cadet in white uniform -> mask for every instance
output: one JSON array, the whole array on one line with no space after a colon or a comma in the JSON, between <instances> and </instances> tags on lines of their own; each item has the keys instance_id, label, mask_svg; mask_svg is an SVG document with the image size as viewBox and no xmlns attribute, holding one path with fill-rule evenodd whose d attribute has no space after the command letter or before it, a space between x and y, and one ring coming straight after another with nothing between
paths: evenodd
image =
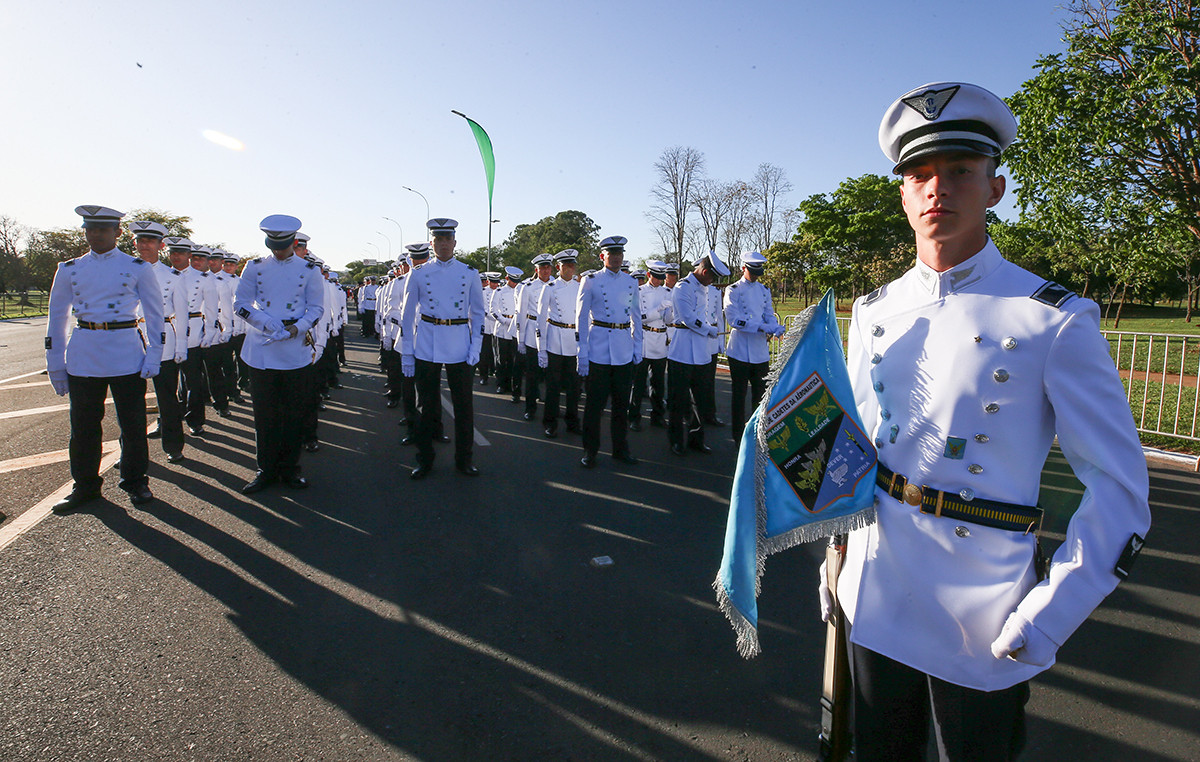
<instances>
[{"instance_id":1,"label":"cadet in white uniform","mask_svg":"<svg viewBox=\"0 0 1200 762\"><path fill-rule=\"evenodd\" d=\"M516 288L523 274L521 269L508 265L505 269L505 283L496 290L490 303L490 313L496 324L494 335L496 346L496 364L497 394L511 393L513 402L519 401L520 387L520 379L517 369L517 357Z\"/></svg>"},{"instance_id":2,"label":"cadet in white uniform","mask_svg":"<svg viewBox=\"0 0 1200 762\"><path fill-rule=\"evenodd\" d=\"M559 277L547 283L542 292L538 308L537 338L538 342L537 363L545 372L546 396L543 420L544 433L547 438L556 438L560 396L565 392L566 411L563 416L568 431L577 433L581 431L578 415L580 387L577 371L578 346L575 319L575 308L578 300L579 282L574 279L578 252L574 249L566 249L554 255L553 260L559 270Z\"/></svg>"},{"instance_id":3,"label":"cadet in white uniform","mask_svg":"<svg viewBox=\"0 0 1200 762\"><path fill-rule=\"evenodd\" d=\"M58 513L71 511L99 497L103 480L99 473L105 396L111 392L121 433L120 486L137 506L153 500L146 475L148 452L145 396L147 379L158 374L162 349L162 295L151 265L116 248L123 213L103 206L77 206L90 250L86 255L58 264L49 297L47 336L45 340L47 370L53 389L59 396L70 394L71 436L69 446L70 469L74 483L71 493L51 508ZM73 312L77 324L68 342L67 327ZM139 333L138 305L144 321L145 337Z\"/></svg>"},{"instance_id":4,"label":"cadet in white uniform","mask_svg":"<svg viewBox=\"0 0 1200 762\"><path fill-rule=\"evenodd\" d=\"M483 290L485 315L484 322L484 332L478 369L480 386L486 386L490 378L494 376L496 363L494 337L496 321L491 314L491 301L502 280L500 273L496 272L481 273L482 278L481 285Z\"/></svg>"},{"instance_id":5,"label":"cadet in white uniform","mask_svg":"<svg viewBox=\"0 0 1200 762\"><path fill-rule=\"evenodd\" d=\"M428 221L435 258L410 272L405 284L401 342L403 375L415 378L420 416L416 432L418 465L410 474L413 479L423 479L431 470L435 455L433 441L437 433L441 368L445 366L455 422L455 466L462 475L475 476L479 473L473 462L473 390L471 382L481 349L483 330L483 297L477 271L454 257L456 221L448 218L435 218Z\"/></svg>"},{"instance_id":6,"label":"cadet in white uniform","mask_svg":"<svg viewBox=\"0 0 1200 762\"><path fill-rule=\"evenodd\" d=\"M685 456L687 447L707 454L712 448L704 443L704 421L713 414L706 391L711 357L711 340L718 330L710 314L708 289L717 277L729 276L730 270L714 251L693 263L693 272L677 283L672 292L673 313L675 321L676 335L668 349L668 388L669 440L673 454Z\"/></svg>"},{"instance_id":7,"label":"cadet in white uniform","mask_svg":"<svg viewBox=\"0 0 1200 762\"><path fill-rule=\"evenodd\" d=\"M673 323L673 310L670 290L665 287L666 262L656 261L649 264L649 282L639 287L644 335L643 344L643 361L636 367L632 388L628 415L631 430L641 431L642 402L649 392L651 407L650 421L652 426L666 427L666 370L668 345L667 336L668 324Z\"/></svg>"},{"instance_id":8,"label":"cadet in white uniform","mask_svg":"<svg viewBox=\"0 0 1200 762\"><path fill-rule=\"evenodd\" d=\"M188 354L182 368L181 394L185 407L185 420L192 436L201 436L206 418L206 406L209 396L208 382L205 370L205 351L216 341L219 306L219 297L215 282L207 268L207 251L205 247L194 244L185 238L167 239L169 246L191 245L190 265L183 273L183 282L188 301L187 342Z\"/></svg>"},{"instance_id":9,"label":"cadet in white uniform","mask_svg":"<svg viewBox=\"0 0 1200 762\"><path fill-rule=\"evenodd\" d=\"M367 276L365 284L358 291L358 310L361 321L362 336L369 338L376 336L375 326L377 302L377 294L379 287L374 276Z\"/></svg>"},{"instance_id":10,"label":"cadet in white uniform","mask_svg":"<svg viewBox=\"0 0 1200 762\"><path fill-rule=\"evenodd\" d=\"M380 335L385 377L385 391L386 405L389 409L400 406L402 395L402 384L403 376L401 369L399 345L402 310L403 283L408 269L407 255L403 255L394 262L392 271L394 276L384 288L382 298L377 299L377 313L381 318L381 327Z\"/></svg>"},{"instance_id":11,"label":"cadet in white uniform","mask_svg":"<svg viewBox=\"0 0 1200 762\"><path fill-rule=\"evenodd\" d=\"M217 247L208 251L207 267L214 282L218 298L218 315L215 339L205 351L205 367L214 408L220 417L227 419L230 415L228 408L233 379L226 374L233 363L232 352L234 284L224 272L224 260L227 253Z\"/></svg>"},{"instance_id":12,"label":"cadet in white uniform","mask_svg":"<svg viewBox=\"0 0 1200 762\"><path fill-rule=\"evenodd\" d=\"M633 465L639 461L629 451L626 417L634 367L641 361L643 338L640 303L636 281L629 275L620 271L627 239L622 236L610 236L601 241L600 248L605 268L581 281L575 320L579 334L578 374L588 379L582 430L584 455L580 464L586 468L595 467L600 441L600 418L611 397L611 434L614 460Z\"/></svg>"},{"instance_id":13,"label":"cadet in white uniform","mask_svg":"<svg viewBox=\"0 0 1200 762\"><path fill-rule=\"evenodd\" d=\"M524 381L525 409L522 420L529 421L535 417L544 373L538 362L538 334L539 316L538 312L541 296L552 272L552 256L546 253L537 255L532 261L535 273L518 291L518 307L517 311L518 333L518 350L521 356L521 370Z\"/></svg>"},{"instance_id":14,"label":"cadet in white uniform","mask_svg":"<svg viewBox=\"0 0 1200 762\"><path fill-rule=\"evenodd\" d=\"M731 433L734 441L740 442L746 419L745 397L748 386L751 393L751 409L756 408L763 395L770 363L769 337L783 335L785 330L775 317L770 290L759 280L765 269L766 259L760 252L747 252L742 255L742 278L726 288L724 309L725 321L730 329L730 338L726 351L730 372L732 400L731 409Z\"/></svg>"},{"instance_id":15,"label":"cadet in white uniform","mask_svg":"<svg viewBox=\"0 0 1200 762\"><path fill-rule=\"evenodd\" d=\"M230 351L226 357L225 375L227 382L227 390L230 401L239 404L245 404L240 392L249 386L248 368L240 358L240 354L246 331L246 322L235 314L232 318L232 335L229 343ZM230 286L231 293L235 295L241 279L237 272L240 259L226 251L223 263L223 271Z\"/></svg>"},{"instance_id":16,"label":"cadet in white uniform","mask_svg":"<svg viewBox=\"0 0 1200 762\"><path fill-rule=\"evenodd\" d=\"M153 382L159 414L158 425L147 437L160 439L169 463L183 461L184 435L183 431L182 406L178 398L179 367L186 358L186 335L177 335L176 325L186 326L187 303L180 272L161 261L160 255L165 245L163 240L168 230L161 223L149 220L130 221L130 231L135 235L135 246L140 258L152 267L161 290L163 311L162 356L159 373L153 377ZM187 267L187 256L178 256L181 267Z\"/></svg>"},{"instance_id":17,"label":"cadet in white uniform","mask_svg":"<svg viewBox=\"0 0 1200 762\"><path fill-rule=\"evenodd\" d=\"M1003 101L984 89L965 83L932 83L909 92L889 107L880 128L880 144L902 178L901 200L916 237L918 261L904 276L854 303L848 361L858 409L879 450L878 522L851 534L837 593L852 626L850 632L856 696L856 758L863 761L919 758L927 746L926 729L931 717L945 759L1012 759L1023 745L1027 680L1054 664L1056 651L1126 574L1149 526L1147 470L1124 392L1098 325L1097 305L1006 261L986 235L985 212L1002 198L1006 181L995 173L1000 153L1015 138L1017 123ZM1044 580L1035 564L1040 473L1056 433L1063 452L1086 489Z\"/></svg>"},{"instance_id":18,"label":"cadet in white uniform","mask_svg":"<svg viewBox=\"0 0 1200 762\"><path fill-rule=\"evenodd\" d=\"M245 266L235 301L235 312L250 325L241 354L251 370L251 393L255 424L257 473L242 491L247 494L259 491L279 479L292 488L306 488L308 483L300 474L299 463L304 411L312 402L314 382L313 349L310 331L324 313L323 281L318 267L294 255L295 236L302 222L288 215L270 215L259 224L273 256L252 260Z\"/></svg>"}]
</instances>

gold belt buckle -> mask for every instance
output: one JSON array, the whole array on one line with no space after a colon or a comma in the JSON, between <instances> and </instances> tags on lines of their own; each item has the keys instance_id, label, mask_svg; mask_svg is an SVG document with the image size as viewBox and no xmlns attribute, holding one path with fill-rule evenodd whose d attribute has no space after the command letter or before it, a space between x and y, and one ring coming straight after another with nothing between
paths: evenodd
<instances>
[{"instance_id":1,"label":"gold belt buckle","mask_svg":"<svg viewBox=\"0 0 1200 762\"><path fill-rule=\"evenodd\" d=\"M904 502L912 506L919 506L922 501L922 488L908 482L903 489L903 498Z\"/></svg>"}]
</instances>

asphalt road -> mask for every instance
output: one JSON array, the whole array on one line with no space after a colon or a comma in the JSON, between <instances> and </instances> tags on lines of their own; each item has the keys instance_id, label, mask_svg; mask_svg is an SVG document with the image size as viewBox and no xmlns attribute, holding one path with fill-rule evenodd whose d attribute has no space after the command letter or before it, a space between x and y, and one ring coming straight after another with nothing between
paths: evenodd
<instances>
[{"instance_id":1,"label":"asphalt road","mask_svg":"<svg viewBox=\"0 0 1200 762\"><path fill-rule=\"evenodd\" d=\"M67 413L40 371L45 319L0 323L0 509L10 516L0 527L0 748L1 760L805 760L814 759L823 636L815 592L819 547L798 548L769 559L761 598L763 655L747 662L736 654L733 631L716 608L711 583L719 564L735 453L727 428L710 433L713 455L675 458L660 428L629 435L639 466L620 466L604 454L592 472L579 468L579 439L568 433L549 441L508 399L476 386L477 463L484 477L471 480L453 471L452 445L440 445L435 472L422 483L407 479L415 451L399 445L398 411L384 409L375 357L351 329L350 364L321 424L322 450L303 459L310 490L274 488L247 498L238 491L254 471L250 408L237 406L232 419L211 418L205 439L189 439L184 463L168 467L158 442L152 442L151 485L158 499L145 510L134 509L111 477L96 508L67 517L49 516L14 538L12 529L70 481L66 459ZM1154 525L1135 572L1059 652L1059 664L1033 683L1028 760L1200 759L1200 620L1200 479L1194 473L1152 469ZM1072 484L1063 461L1051 460L1045 493L1069 507ZM589 563L602 554L614 559L605 569ZM719 404L727 410L727 383L721 379ZM109 415L105 440L118 436Z\"/></svg>"}]
</instances>

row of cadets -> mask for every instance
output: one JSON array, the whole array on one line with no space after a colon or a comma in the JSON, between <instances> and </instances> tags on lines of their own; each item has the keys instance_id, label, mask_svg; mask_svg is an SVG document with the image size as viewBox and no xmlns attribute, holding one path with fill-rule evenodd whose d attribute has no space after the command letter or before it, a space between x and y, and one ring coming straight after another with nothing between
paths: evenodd
<instances>
[{"instance_id":1,"label":"row of cadets","mask_svg":"<svg viewBox=\"0 0 1200 762\"><path fill-rule=\"evenodd\" d=\"M731 432L734 440L740 442L746 419L745 400L748 386L751 394L751 407L756 408L764 393L770 362L769 337L782 335L786 331L776 318L770 291L760 280L765 270L766 259L760 252L749 252L742 255L742 278L725 288L724 311L726 323L730 329L729 339L725 353L728 361L731 383Z\"/></svg>"},{"instance_id":2,"label":"row of cadets","mask_svg":"<svg viewBox=\"0 0 1200 762\"><path fill-rule=\"evenodd\" d=\"M58 264L50 291L45 346L47 369L52 388L60 396L69 394L71 435L68 451L73 484L72 491L51 508L58 513L71 511L100 497L102 481L99 471L102 454L102 421L106 396L111 392L121 433L120 487L128 493L133 504L142 506L153 499L146 474L149 461L145 404L146 380L158 374L162 356L163 296L152 266L116 248L124 213L103 206L85 205L74 210L82 217L84 234L90 250L83 256ZM68 341L67 328L73 313L77 324Z\"/></svg>"},{"instance_id":3,"label":"row of cadets","mask_svg":"<svg viewBox=\"0 0 1200 762\"><path fill-rule=\"evenodd\" d=\"M316 266L294 255L296 234L302 225L299 219L286 215L270 215L259 224L273 256L253 260L246 264L235 298L235 312L249 323L242 355L251 369L251 393L255 424L257 472L242 491L247 494L254 493L279 480L296 489L308 486L299 468L303 415L313 396L313 352L305 338L324 313L324 293L320 271Z\"/></svg>"},{"instance_id":4,"label":"row of cadets","mask_svg":"<svg viewBox=\"0 0 1200 762\"><path fill-rule=\"evenodd\" d=\"M587 398L584 411L582 430L584 455L580 464L586 468L595 467L600 443L600 421L604 409L612 399L611 423L612 453L615 460L632 465L638 462L629 450L627 438L627 412L634 366L642 360L643 336L639 293L636 280L620 270L627 240L624 236L609 236L601 242L600 249L605 268L582 279L577 302L575 322L579 333L578 374L587 379Z\"/></svg>"},{"instance_id":5,"label":"row of cadets","mask_svg":"<svg viewBox=\"0 0 1200 762\"><path fill-rule=\"evenodd\" d=\"M233 306L234 284L224 271L225 252L218 248L203 247L207 256L206 265L218 295L218 317L214 339L204 351L204 363L208 378L209 390L215 410L220 417L227 419L230 415L228 408L231 397L237 396L236 381L228 375L233 363L231 342L233 331Z\"/></svg>"},{"instance_id":6,"label":"row of cadets","mask_svg":"<svg viewBox=\"0 0 1200 762\"><path fill-rule=\"evenodd\" d=\"M566 249L554 255L553 260L558 269L558 277L548 282L542 290L537 309L537 366L544 371L545 385L545 397L543 421L545 437L552 438L557 436L560 394L565 394L565 412L563 416L568 432L581 433L579 414L580 383L577 368L578 344L577 326L575 322L580 283L575 279L578 252L574 249Z\"/></svg>"},{"instance_id":7,"label":"row of cadets","mask_svg":"<svg viewBox=\"0 0 1200 762\"><path fill-rule=\"evenodd\" d=\"M401 255L393 264L391 271L392 277L380 290L377 300L377 308L376 312L381 346L381 368L385 375L385 387L383 395L386 399L386 405L389 409L399 407L402 397L402 377L398 345L400 334L401 301L404 279L409 270L408 255Z\"/></svg>"},{"instance_id":8,"label":"row of cadets","mask_svg":"<svg viewBox=\"0 0 1200 762\"><path fill-rule=\"evenodd\" d=\"M627 416L632 430L641 431L642 402L648 391L651 405L650 423L654 426L666 428L666 374L668 343L668 327L673 321L673 306L670 290L664 285L668 267L664 261L654 261L649 264L649 281L639 287L643 326L643 358L635 370Z\"/></svg>"},{"instance_id":9,"label":"row of cadets","mask_svg":"<svg viewBox=\"0 0 1200 762\"><path fill-rule=\"evenodd\" d=\"M538 400L541 396L541 383L545 373L538 363L538 310L542 294L552 272L552 256L546 253L533 257L534 275L522 283L517 292L517 311L518 339L517 350L520 356L520 371L524 381L525 409L523 419L530 422L536 414ZM513 399L517 402L518 396L514 391Z\"/></svg>"},{"instance_id":10,"label":"row of cadets","mask_svg":"<svg viewBox=\"0 0 1200 762\"><path fill-rule=\"evenodd\" d=\"M205 369L205 350L215 342L218 336L219 298L215 280L210 277L207 254L204 248L183 237L165 237L173 264L177 267L186 253L187 263L182 272L183 287L188 303L186 335L187 356L181 369L180 398L184 407L184 420L191 436L203 436L206 419L206 405L209 399L208 381Z\"/></svg>"},{"instance_id":11,"label":"row of cadets","mask_svg":"<svg viewBox=\"0 0 1200 762\"><path fill-rule=\"evenodd\" d=\"M231 359L226 371L227 387L231 401L244 405L241 392L249 390L249 369L240 356L245 337L246 322L235 314L232 317L232 334L230 339ZM238 257L228 252L224 252L223 267L225 275L231 286L231 292L235 295L241 279L237 271L240 261Z\"/></svg>"},{"instance_id":12,"label":"row of cadets","mask_svg":"<svg viewBox=\"0 0 1200 762\"><path fill-rule=\"evenodd\" d=\"M714 251L695 261L692 272L672 289L672 309L676 333L668 348L668 429L671 452L682 457L688 447L706 453L712 450L704 441L704 422L715 417L715 399L709 366L712 361L712 341L719 331L711 309L709 289L718 277L728 276L731 272Z\"/></svg>"},{"instance_id":13,"label":"row of cadets","mask_svg":"<svg viewBox=\"0 0 1200 762\"><path fill-rule=\"evenodd\" d=\"M486 386L495 373L496 366L494 336L496 322L491 313L491 301L502 281L502 275L498 272L481 273L481 284L483 291L485 316L480 361L478 366L479 382L480 386Z\"/></svg>"},{"instance_id":14,"label":"row of cadets","mask_svg":"<svg viewBox=\"0 0 1200 762\"><path fill-rule=\"evenodd\" d=\"M377 307L377 294L379 287L374 276L366 276L364 284L359 287L357 294L357 308L361 323L362 336L369 338L376 336L375 327L375 315Z\"/></svg>"},{"instance_id":15,"label":"row of cadets","mask_svg":"<svg viewBox=\"0 0 1200 762\"><path fill-rule=\"evenodd\" d=\"M523 275L521 269L508 265L504 270L504 283L493 292L489 301L488 314L494 320L495 372L497 383L496 394L512 393L514 402L519 401L520 385L516 362L517 355L516 288Z\"/></svg>"},{"instance_id":16,"label":"row of cadets","mask_svg":"<svg viewBox=\"0 0 1200 762\"><path fill-rule=\"evenodd\" d=\"M188 254L176 256L180 268L164 264L159 256L165 246L164 239L168 232L165 226L155 221L139 220L129 222L129 227L134 236L137 255L151 266L161 290L164 324L161 338L163 349L160 370L153 380L159 415L158 426L147 437L161 439L161 444L170 464L183 460L184 441L182 404L178 398L178 390L180 369L187 357L187 302L181 269L188 266Z\"/></svg>"},{"instance_id":17,"label":"row of cadets","mask_svg":"<svg viewBox=\"0 0 1200 762\"><path fill-rule=\"evenodd\" d=\"M412 271L406 280L403 297L401 347L403 375L415 378L419 419L416 429L417 466L411 473L412 479L422 479L431 471L435 456L433 444L437 426L437 411L441 406L439 390L441 371L445 367L452 402L455 430L455 466L460 473L475 477L479 473L473 462L473 369L478 362L482 344L484 310L482 290L476 269L454 258L457 221L447 218L435 218L428 221L435 258Z\"/></svg>"}]
</instances>

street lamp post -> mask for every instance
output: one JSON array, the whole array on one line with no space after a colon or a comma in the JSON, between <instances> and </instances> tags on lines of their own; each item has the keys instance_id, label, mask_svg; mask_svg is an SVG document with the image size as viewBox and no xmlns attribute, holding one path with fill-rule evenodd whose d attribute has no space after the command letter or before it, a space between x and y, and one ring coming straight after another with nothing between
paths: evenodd
<instances>
[{"instance_id":1,"label":"street lamp post","mask_svg":"<svg viewBox=\"0 0 1200 762\"><path fill-rule=\"evenodd\" d=\"M377 234L383 236L388 243L388 250L389 252L388 257L390 263L392 256L392 247L390 239L391 238L379 231L377 231Z\"/></svg>"},{"instance_id":2,"label":"street lamp post","mask_svg":"<svg viewBox=\"0 0 1200 762\"><path fill-rule=\"evenodd\" d=\"M401 245L404 246L404 235L402 226L398 222L391 218L383 215L383 219L384 219L392 223L397 226L400 231Z\"/></svg>"},{"instance_id":3,"label":"street lamp post","mask_svg":"<svg viewBox=\"0 0 1200 762\"><path fill-rule=\"evenodd\" d=\"M421 193L410 187L406 186L402 186L403 189L407 190L416 194L422 198L425 202L426 208L426 220L431 218L430 214L430 210L429 203L425 196Z\"/></svg>"}]
</instances>

